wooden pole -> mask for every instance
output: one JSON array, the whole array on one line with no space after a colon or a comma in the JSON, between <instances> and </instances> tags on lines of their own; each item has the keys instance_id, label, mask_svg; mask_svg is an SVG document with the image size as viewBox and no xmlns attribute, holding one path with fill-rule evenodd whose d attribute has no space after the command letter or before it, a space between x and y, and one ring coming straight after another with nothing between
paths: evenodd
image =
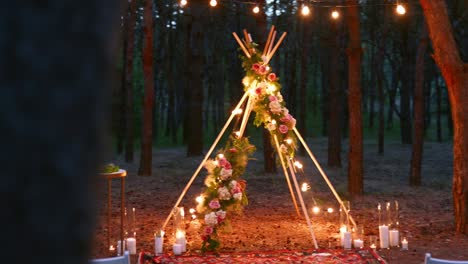
<instances>
[{"instance_id":1,"label":"wooden pole","mask_svg":"<svg viewBox=\"0 0 468 264\"><path fill-rule=\"evenodd\" d=\"M345 211L347 216L350 220L355 228L356 224L354 220L349 214L346 209L346 208L343 203L343 202L331 183L327 176L316 159L307 145L305 141L300 134L296 127L294 127L293 130L305 149L317 168L325 181L339 203L341 208Z\"/></svg>"},{"instance_id":2,"label":"wooden pole","mask_svg":"<svg viewBox=\"0 0 468 264\"><path fill-rule=\"evenodd\" d=\"M217 137L205 156L203 160L185 187L166 219L162 227L162 230L164 230L168 223L172 215L173 209L179 206L180 203L183 198L193 182L200 171L211 154L224 133L232 121L236 113L233 111L230 116L223 128ZM248 92L245 92L243 96L239 102L236 106L235 109L237 109L241 106L248 96Z\"/></svg>"},{"instance_id":3,"label":"wooden pole","mask_svg":"<svg viewBox=\"0 0 468 264\"><path fill-rule=\"evenodd\" d=\"M267 55L268 49L272 36L275 26L273 25L270 30L267 40L267 41L264 48L263 54L264 56Z\"/></svg>"},{"instance_id":4,"label":"wooden pole","mask_svg":"<svg viewBox=\"0 0 468 264\"><path fill-rule=\"evenodd\" d=\"M242 137L245 131L251 111L252 111L252 98L253 97L249 96L244 113L244 114L238 136L239 138Z\"/></svg>"},{"instance_id":5,"label":"wooden pole","mask_svg":"<svg viewBox=\"0 0 468 264\"><path fill-rule=\"evenodd\" d=\"M318 249L318 245L315 236L312 226L310 218L305 205L301 191L301 190L297 181L297 180L291 160L289 160L289 167L294 184L297 192L304 216L305 216L308 227L311 234L312 239L314 243L315 248Z\"/></svg>"},{"instance_id":6,"label":"wooden pole","mask_svg":"<svg viewBox=\"0 0 468 264\"><path fill-rule=\"evenodd\" d=\"M280 159L285 177L290 191L291 195L296 211L297 215L300 217L301 215L299 211L297 203L291 183L289 177L286 167L285 161L283 160L283 156L282 156L279 143L276 135L274 135L274 138L277 150L278 155Z\"/></svg>"},{"instance_id":7,"label":"wooden pole","mask_svg":"<svg viewBox=\"0 0 468 264\"><path fill-rule=\"evenodd\" d=\"M240 46L243 51L244 51L245 55L249 58L251 58L251 56L246 48L246 46L245 48L242 42L239 38L237 34L234 32L232 33L234 37Z\"/></svg>"},{"instance_id":8,"label":"wooden pole","mask_svg":"<svg viewBox=\"0 0 468 264\"><path fill-rule=\"evenodd\" d=\"M267 56L267 60L266 65L269 62L276 51L281 43L283 41L287 34L288 33L284 32L281 37L278 41L273 49Z\"/></svg>"}]
</instances>

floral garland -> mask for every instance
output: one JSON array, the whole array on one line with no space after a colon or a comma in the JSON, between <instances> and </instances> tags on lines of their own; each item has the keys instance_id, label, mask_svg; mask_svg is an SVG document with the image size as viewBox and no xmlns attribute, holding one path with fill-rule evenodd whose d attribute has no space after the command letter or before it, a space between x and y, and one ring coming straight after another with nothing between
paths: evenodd
<instances>
[{"instance_id":1,"label":"floral garland","mask_svg":"<svg viewBox=\"0 0 468 264\"><path fill-rule=\"evenodd\" d=\"M229 225L227 213L233 211L240 211L248 201L245 193L246 181L239 179L244 173L250 155L255 151L255 147L249 143L247 138L240 138L231 136L225 148L219 152L215 159L208 160L205 164L208 174L205 180L206 189L202 195L202 199L197 206L197 212L204 215L204 228L202 238L202 251L216 251L220 246L217 232L220 227ZM252 109L256 114L254 123L258 128L261 124L270 132L272 146L276 149L275 137L280 145L280 154L284 160L294 157L296 142L296 138L293 131L297 122L286 107L280 89L279 79L267 63L268 59L257 51L255 42L246 44L251 52L251 57L240 56L243 61L242 66L247 73L242 81L245 91L249 93Z\"/></svg>"},{"instance_id":2,"label":"floral garland","mask_svg":"<svg viewBox=\"0 0 468 264\"><path fill-rule=\"evenodd\" d=\"M217 233L218 228L230 225L227 216L227 212L238 212L242 210L242 207L248 203L247 197L245 191L247 183L239 178L244 174L249 158L255 150L254 146L250 144L247 138L238 138L231 136L225 148L219 151L215 159L210 159L205 163L205 167L208 172L205 181L206 189L201 196L203 198L199 203L197 207L197 212L204 215L204 228L202 238L202 251L216 251L220 244Z\"/></svg>"}]
</instances>

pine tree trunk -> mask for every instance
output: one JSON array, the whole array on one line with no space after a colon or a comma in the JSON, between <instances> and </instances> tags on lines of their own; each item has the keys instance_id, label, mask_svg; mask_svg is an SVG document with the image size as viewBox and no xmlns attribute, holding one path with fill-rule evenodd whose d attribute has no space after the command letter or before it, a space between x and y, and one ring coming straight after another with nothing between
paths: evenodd
<instances>
[{"instance_id":1,"label":"pine tree trunk","mask_svg":"<svg viewBox=\"0 0 468 264\"><path fill-rule=\"evenodd\" d=\"M136 0L131 0L129 3L128 19L126 25L126 40L127 38L126 53L125 77L126 83L125 88L126 94L125 109L125 123L126 127L125 132L125 162L133 162L134 156L134 136L135 132L134 121L133 96L133 61L134 57L135 37L136 9Z\"/></svg>"},{"instance_id":2,"label":"pine tree trunk","mask_svg":"<svg viewBox=\"0 0 468 264\"><path fill-rule=\"evenodd\" d=\"M363 136L362 125L362 111L361 106L362 102L361 85L361 55L362 53L360 31L359 9L357 0L350 0L346 3L350 5L347 14L347 24L349 31L349 44L347 49L348 61L348 96L349 118L349 142L348 165L348 190L351 195L359 195L363 193L363 144L362 140Z\"/></svg>"},{"instance_id":3,"label":"pine tree trunk","mask_svg":"<svg viewBox=\"0 0 468 264\"><path fill-rule=\"evenodd\" d=\"M187 156L192 156L201 155L203 150L203 80L202 76L203 68L203 63L204 45L203 40L204 36L203 31L204 30L202 22L203 18L203 13L206 7L204 2L200 1L193 1L191 4L191 9L193 18L191 36L191 69L191 96L188 103L189 107L188 117L189 133L188 137Z\"/></svg>"},{"instance_id":4,"label":"pine tree trunk","mask_svg":"<svg viewBox=\"0 0 468 264\"><path fill-rule=\"evenodd\" d=\"M414 104L413 108L414 116L413 118L414 124L412 154L409 183L413 186L421 186L421 167L424 138L424 84L425 56L428 44L427 28L424 24L417 52L416 65L415 87L414 94Z\"/></svg>"},{"instance_id":5,"label":"pine tree trunk","mask_svg":"<svg viewBox=\"0 0 468 264\"><path fill-rule=\"evenodd\" d=\"M463 233L468 234L468 131L468 65L462 61L454 39L445 1L438 1L420 0L427 23L431 40L434 51L434 58L446 82L451 105L454 130L453 147L453 185L452 185L454 209L456 231Z\"/></svg>"},{"instance_id":6,"label":"pine tree trunk","mask_svg":"<svg viewBox=\"0 0 468 264\"><path fill-rule=\"evenodd\" d=\"M140 164L138 172L138 175L150 176L152 173L152 153L153 131L153 118L154 96L154 89L153 48L153 36L154 32L153 13L153 0L145 0L143 28L144 34L144 40L142 53L144 81L144 97L142 133Z\"/></svg>"},{"instance_id":7,"label":"pine tree trunk","mask_svg":"<svg viewBox=\"0 0 468 264\"><path fill-rule=\"evenodd\" d=\"M338 38L339 30L339 26L336 20L332 26L332 32L330 40L330 48L331 52L330 59L330 77L329 109L329 118L328 141L328 166L333 167L341 167L341 135L342 127L340 122L343 114L342 109L341 95L339 81L339 36Z\"/></svg>"}]
</instances>

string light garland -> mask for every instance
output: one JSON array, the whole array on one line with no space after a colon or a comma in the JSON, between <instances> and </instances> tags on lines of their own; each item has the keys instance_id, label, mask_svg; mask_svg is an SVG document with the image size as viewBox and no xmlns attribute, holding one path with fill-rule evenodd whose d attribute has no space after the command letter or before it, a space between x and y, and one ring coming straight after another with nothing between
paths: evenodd
<instances>
[{"instance_id":1,"label":"string light garland","mask_svg":"<svg viewBox=\"0 0 468 264\"><path fill-rule=\"evenodd\" d=\"M330 4L329 1L321 0L298 0L297 4L302 6L299 13L303 16L310 16L311 9L309 6L325 8L333 8L332 12L330 13L330 17L334 20L340 19L341 13L335 8L341 8L371 6L395 6L395 10L396 14L401 15L405 15L407 11L407 5L413 4L417 4L417 0L415 3L411 3L410 1L405 1L406 5L400 4L398 0L392 3L385 2L379 3L374 2L370 3L346 4ZM220 0L221 2L236 3L245 5L249 5L253 6L252 11L254 14L258 14L261 10L259 6L257 1L227 0ZM218 6L218 0L210 0L208 4L212 7ZM188 0L180 0L179 4L181 8L185 7L188 3Z\"/></svg>"}]
</instances>

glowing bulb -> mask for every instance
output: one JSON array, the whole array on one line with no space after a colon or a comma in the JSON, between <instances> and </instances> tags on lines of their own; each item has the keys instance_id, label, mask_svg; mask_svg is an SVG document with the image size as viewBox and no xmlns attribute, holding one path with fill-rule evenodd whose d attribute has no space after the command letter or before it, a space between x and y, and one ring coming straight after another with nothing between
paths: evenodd
<instances>
[{"instance_id":1,"label":"glowing bulb","mask_svg":"<svg viewBox=\"0 0 468 264\"><path fill-rule=\"evenodd\" d=\"M218 158L221 159L222 159L224 158L224 154L220 153L219 155L218 153Z\"/></svg>"},{"instance_id":2,"label":"glowing bulb","mask_svg":"<svg viewBox=\"0 0 468 264\"><path fill-rule=\"evenodd\" d=\"M332 208L328 208L327 211L329 213L333 213L334 211L334 209Z\"/></svg>"},{"instance_id":3,"label":"glowing bulb","mask_svg":"<svg viewBox=\"0 0 468 264\"><path fill-rule=\"evenodd\" d=\"M312 211L314 214L318 214L320 212L320 208L318 206L314 206L312 209Z\"/></svg>"},{"instance_id":4,"label":"glowing bulb","mask_svg":"<svg viewBox=\"0 0 468 264\"><path fill-rule=\"evenodd\" d=\"M284 141L288 144L291 145L292 143L292 139L288 138Z\"/></svg>"},{"instance_id":5,"label":"glowing bulb","mask_svg":"<svg viewBox=\"0 0 468 264\"><path fill-rule=\"evenodd\" d=\"M189 210L190 214L193 214L197 211L193 208L190 208Z\"/></svg>"},{"instance_id":6,"label":"glowing bulb","mask_svg":"<svg viewBox=\"0 0 468 264\"><path fill-rule=\"evenodd\" d=\"M233 114L235 115L242 114L243 110L240 108L233 110L232 113Z\"/></svg>"},{"instance_id":7,"label":"glowing bulb","mask_svg":"<svg viewBox=\"0 0 468 264\"><path fill-rule=\"evenodd\" d=\"M201 203L204 201L204 197L202 195L198 195L200 196L197 196L195 200L196 200L196 202L200 204Z\"/></svg>"},{"instance_id":8,"label":"glowing bulb","mask_svg":"<svg viewBox=\"0 0 468 264\"><path fill-rule=\"evenodd\" d=\"M215 0L210 0L210 4L213 8L214 7L217 5L217 1Z\"/></svg>"},{"instance_id":9,"label":"glowing bulb","mask_svg":"<svg viewBox=\"0 0 468 264\"><path fill-rule=\"evenodd\" d=\"M402 15L404 15L406 13L406 9L403 5L399 4L398 4L396 8L396 10L397 14Z\"/></svg>"},{"instance_id":10,"label":"glowing bulb","mask_svg":"<svg viewBox=\"0 0 468 264\"><path fill-rule=\"evenodd\" d=\"M310 185L307 183L302 183L301 189L303 193L304 192L305 192L310 189Z\"/></svg>"},{"instance_id":11,"label":"glowing bulb","mask_svg":"<svg viewBox=\"0 0 468 264\"><path fill-rule=\"evenodd\" d=\"M271 123L274 125L277 123L276 120L272 120Z\"/></svg>"},{"instance_id":12,"label":"glowing bulb","mask_svg":"<svg viewBox=\"0 0 468 264\"><path fill-rule=\"evenodd\" d=\"M181 0L180 2L180 6L185 7L183 6L187 5L187 0Z\"/></svg>"},{"instance_id":13,"label":"glowing bulb","mask_svg":"<svg viewBox=\"0 0 468 264\"><path fill-rule=\"evenodd\" d=\"M294 164L298 169L302 169L303 167L303 166L299 161L295 161Z\"/></svg>"},{"instance_id":14,"label":"glowing bulb","mask_svg":"<svg viewBox=\"0 0 468 264\"><path fill-rule=\"evenodd\" d=\"M337 19L340 17L340 13L338 12L339 11L333 10L331 14L331 17L336 20Z\"/></svg>"},{"instance_id":15,"label":"glowing bulb","mask_svg":"<svg viewBox=\"0 0 468 264\"><path fill-rule=\"evenodd\" d=\"M252 11L254 11L252 12L256 14L259 13L260 9L258 6L257 6L255 6Z\"/></svg>"},{"instance_id":16,"label":"glowing bulb","mask_svg":"<svg viewBox=\"0 0 468 264\"><path fill-rule=\"evenodd\" d=\"M271 69L269 68L271 67L267 66L265 67L266 71L269 71Z\"/></svg>"},{"instance_id":17,"label":"glowing bulb","mask_svg":"<svg viewBox=\"0 0 468 264\"><path fill-rule=\"evenodd\" d=\"M310 10L308 6L306 5L304 5L301 10L302 15L304 16L308 16L310 14Z\"/></svg>"}]
</instances>

